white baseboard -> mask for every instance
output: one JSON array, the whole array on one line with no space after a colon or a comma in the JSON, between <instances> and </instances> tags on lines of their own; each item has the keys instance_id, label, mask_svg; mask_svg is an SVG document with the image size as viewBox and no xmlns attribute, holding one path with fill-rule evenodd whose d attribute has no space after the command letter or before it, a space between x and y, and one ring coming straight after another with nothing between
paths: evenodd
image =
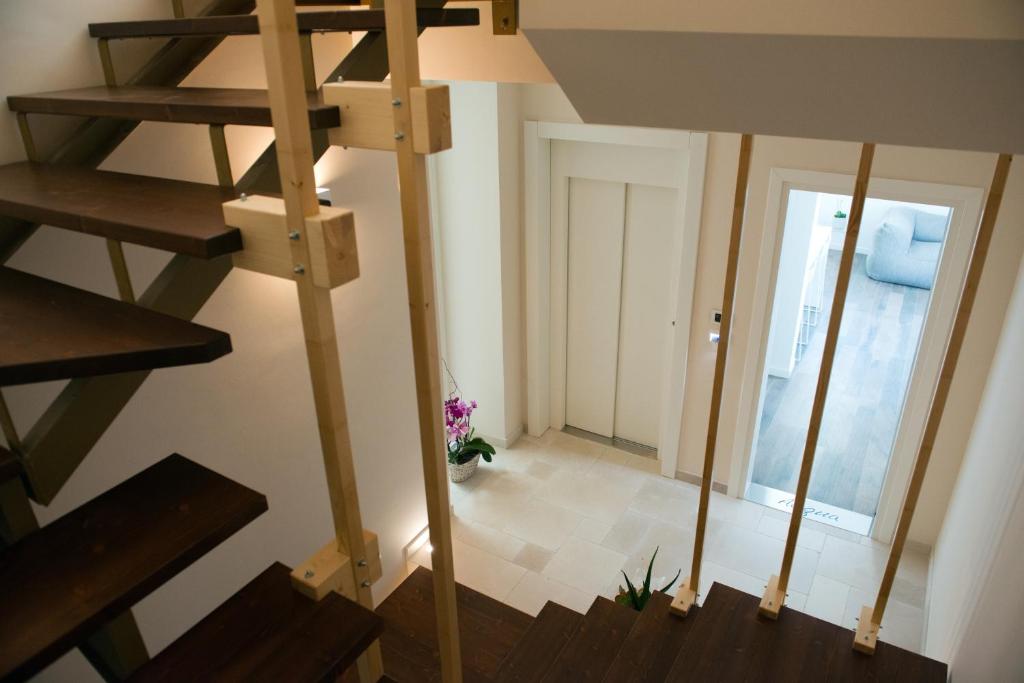
<instances>
[{"instance_id":1,"label":"white baseboard","mask_svg":"<svg viewBox=\"0 0 1024 683\"><path fill-rule=\"evenodd\" d=\"M480 434L487 442L497 447L506 449L515 444L524 433L524 429L522 425L520 425L512 432L502 437L498 437L485 434Z\"/></svg>"},{"instance_id":2,"label":"white baseboard","mask_svg":"<svg viewBox=\"0 0 1024 683\"><path fill-rule=\"evenodd\" d=\"M677 471L675 477L678 480L698 486L701 486L702 482L702 477L696 474L683 471ZM712 486L712 490L724 495L728 495L728 485L722 482L713 481Z\"/></svg>"}]
</instances>

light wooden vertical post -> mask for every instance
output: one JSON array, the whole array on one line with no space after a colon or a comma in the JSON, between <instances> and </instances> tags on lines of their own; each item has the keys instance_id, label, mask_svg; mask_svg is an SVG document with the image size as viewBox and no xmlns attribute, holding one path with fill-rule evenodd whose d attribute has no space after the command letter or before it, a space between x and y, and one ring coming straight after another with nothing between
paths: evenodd
<instances>
[{"instance_id":1,"label":"light wooden vertical post","mask_svg":"<svg viewBox=\"0 0 1024 683\"><path fill-rule=\"evenodd\" d=\"M417 38L416 3L409 0L384 0L390 70L407 278L420 436L432 557L434 599L438 630L438 639L443 681L458 683L462 678L446 468L446 452L443 433L436 309L434 302L433 250L429 217L425 156L414 153L412 122L409 105L411 88L420 86Z\"/></svg>"},{"instance_id":2,"label":"light wooden vertical post","mask_svg":"<svg viewBox=\"0 0 1024 683\"><path fill-rule=\"evenodd\" d=\"M728 251L716 362L713 383L704 462L691 572L680 588L670 606L671 612L685 617L697 600L704 543L714 468L714 463L726 365L731 327L743 223L753 142L753 136L745 133L741 138L734 201L734 206Z\"/></svg>"},{"instance_id":3,"label":"light wooden vertical post","mask_svg":"<svg viewBox=\"0 0 1024 683\"><path fill-rule=\"evenodd\" d=\"M759 607L760 614L776 620L784 603L798 536L814 461L843 314L870 175L874 152L874 143L863 143L846 235L844 242L815 394L813 401L809 425L781 567L779 574L771 577Z\"/></svg>"},{"instance_id":4,"label":"light wooden vertical post","mask_svg":"<svg viewBox=\"0 0 1024 683\"><path fill-rule=\"evenodd\" d=\"M348 563L359 603L370 609L374 607L355 478L330 289L315 286L308 266L312 262L305 218L319 213L313 168L312 145L294 0L256 0L276 142L276 151L286 212L286 219L318 425L334 524L340 551L356 561ZM375 643L359 660L360 680L377 681L383 672L379 643Z\"/></svg>"},{"instance_id":5,"label":"light wooden vertical post","mask_svg":"<svg viewBox=\"0 0 1024 683\"><path fill-rule=\"evenodd\" d=\"M937 383L932 399L924 433L917 455L874 608L864 606L861 610L853 646L857 650L871 655L875 650L880 626L906 541L937 435L966 333L997 218L1012 158L1008 153L998 156L993 178L973 248L968 268Z\"/></svg>"}]
</instances>

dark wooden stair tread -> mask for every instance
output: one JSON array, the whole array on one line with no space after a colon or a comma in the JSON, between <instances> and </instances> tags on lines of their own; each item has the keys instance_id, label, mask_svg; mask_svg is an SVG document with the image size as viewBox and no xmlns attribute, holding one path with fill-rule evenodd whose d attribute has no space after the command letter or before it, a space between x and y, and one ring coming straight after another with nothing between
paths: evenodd
<instances>
[{"instance_id":1,"label":"dark wooden stair tread","mask_svg":"<svg viewBox=\"0 0 1024 683\"><path fill-rule=\"evenodd\" d=\"M37 114L55 114L113 118L140 121L211 124L229 124L255 126L271 126L272 122L267 91L254 89L143 86L126 86L114 87L99 86L8 97L8 106L13 111ZM308 100L310 126L313 130L340 126L340 114L337 106L324 104L317 93L309 93Z\"/></svg>"},{"instance_id":2,"label":"dark wooden stair tread","mask_svg":"<svg viewBox=\"0 0 1024 683\"><path fill-rule=\"evenodd\" d=\"M211 16L191 18L128 21L95 23L88 25L91 37L116 39L188 36L213 36L254 35L259 33L257 16L253 15L234 15L230 16ZM298 28L300 32L370 31L385 29L384 10L321 11L299 12L298 17ZM448 9L424 8L417 11L418 24L422 27L470 26L479 24L479 11L475 9Z\"/></svg>"},{"instance_id":3,"label":"dark wooden stair tread","mask_svg":"<svg viewBox=\"0 0 1024 683\"><path fill-rule=\"evenodd\" d=\"M19 476L22 468L20 462L14 453L0 445L0 484L15 478Z\"/></svg>"},{"instance_id":4,"label":"dark wooden stair tread","mask_svg":"<svg viewBox=\"0 0 1024 683\"><path fill-rule=\"evenodd\" d=\"M0 267L0 386L209 362L231 352L230 337L225 333L154 311L9 268Z\"/></svg>"},{"instance_id":5,"label":"dark wooden stair tread","mask_svg":"<svg viewBox=\"0 0 1024 683\"><path fill-rule=\"evenodd\" d=\"M385 672L399 682L441 681L431 571L419 567L375 610L385 620L385 630L381 639ZM456 592L464 681L468 683L493 680L501 664L526 632L533 620L531 616L457 583Z\"/></svg>"},{"instance_id":6,"label":"dark wooden stair tread","mask_svg":"<svg viewBox=\"0 0 1024 683\"><path fill-rule=\"evenodd\" d=\"M383 622L376 614L336 593L332 593L317 603L292 589L289 568L276 562L136 672L131 681L172 682L193 680L298 682L331 680L351 665L356 659L383 631Z\"/></svg>"},{"instance_id":7,"label":"dark wooden stair tread","mask_svg":"<svg viewBox=\"0 0 1024 683\"><path fill-rule=\"evenodd\" d=\"M591 606L578 629L562 650L542 680L551 683L570 680L575 681L600 681L616 656L637 618L638 612L599 596Z\"/></svg>"},{"instance_id":8,"label":"dark wooden stair tread","mask_svg":"<svg viewBox=\"0 0 1024 683\"><path fill-rule=\"evenodd\" d=\"M74 167L21 162L0 166L0 215L203 258L210 258L241 250L242 240L239 230L224 225L222 203L236 197L233 190L197 183Z\"/></svg>"},{"instance_id":9,"label":"dark wooden stair tread","mask_svg":"<svg viewBox=\"0 0 1024 683\"><path fill-rule=\"evenodd\" d=\"M503 663L496 680L500 683L539 681L578 629L583 620L583 615L553 602L548 602L541 610L528 630Z\"/></svg>"},{"instance_id":10,"label":"dark wooden stair tread","mask_svg":"<svg viewBox=\"0 0 1024 683\"><path fill-rule=\"evenodd\" d=\"M0 555L0 680L21 679L31 676L264 512L268 508L265 497L175 453L1 552Z\"/></svg>"},{"instance_id":11,"label":"dark wooden stair tread","mask_svg":"<svg viewBox=\"0 0 1024 683\"><path fill-rule=\"evenodd\" d=\"M666 594L655 591L641 612L604 678L608 683L619 682L643 682L664 681L687 637L689 631L698 618L699 608L694 607L685 619L678 618L668 611L672 598Z\"/></svg>"},{"instance_id":12,"label":"dark wooden stair tread","mask_svg":"<svg viewBox=\"0 0 1024 683\"><path fill-rule=\"evenodd\" d=\"M696 617L666 681L772 681L787 680L844 681L865 680L945 682L947 678L947 665L880 641L874 656L867 656L852 650L853 631L785 607L776 622L758 616L759 598L715 582Z\"/></svg>"}]
</instances>

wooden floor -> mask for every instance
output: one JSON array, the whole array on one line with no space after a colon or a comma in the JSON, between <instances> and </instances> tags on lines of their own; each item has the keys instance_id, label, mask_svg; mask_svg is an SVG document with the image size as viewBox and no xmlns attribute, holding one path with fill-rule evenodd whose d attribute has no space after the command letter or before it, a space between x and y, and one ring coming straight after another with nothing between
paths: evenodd
<instances>
[{"instance_id":1,"label":"wooden floor","mask_svg":"<svg viewBox=\"0 0 1024 683\"><path fill-rule=\"evenodd\" d=\"M585 616L549 601L535 619L459 585L459 615L465 680L511 682L606 682L714 681L718 682L853 681L945 682L947 665L881 641L873 657L852 650L853 631L785 607L777 622L758 616L759 597L714 582L703 604L683 620L669 613L670 596L656 592L641 613L598 596ZM439 680L430 571L418 568L377 610L386 622L382 639L385 670L390 679L406 683Z\"/></svg>"},{"instance_id":2,"label":"wooden floor","mask_svg":"<svg viewBox=\"0 0 1024 683\"><path fill-rule=\"evenodd\" d=\"M820 439L808 496L812 499L873 517L881 491L931 291L875 281L866 276L864 255L856 255ZM790 379L768 376L751 482L793 493L804 445L837 274L839 251L830 251L822 315L805 354Z\"/></svg>"}]
</instances>

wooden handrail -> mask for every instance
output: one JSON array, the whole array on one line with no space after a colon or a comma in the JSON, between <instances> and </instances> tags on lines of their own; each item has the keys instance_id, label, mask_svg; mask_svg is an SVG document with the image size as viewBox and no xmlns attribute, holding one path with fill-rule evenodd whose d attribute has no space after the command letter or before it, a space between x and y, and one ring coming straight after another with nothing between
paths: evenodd
<instances>
[{"instance_id":1,"label":"wooden handrail","mask_svg":"<svg viewBox=\"0 0 1024 683\"><path fill-rule=\"evenodd\" d=\"M753 135L745 134L741 137L730 239L728 251L715 370L713 382L707 437L692 561L691 572L678 591L670 606L670 610L677 615L686 616L697 599L699 588L700 573L712 483L719 421L735 294L739 256L753 142Z\"/></svg>"},{"instance_id":2,"label":"wooden handrail","mask_svg":"<svg viewBox=\"0 0 1024 683\"><path fill-rule=\"evenodd\" d=\"M863 143L847 230L843 247L818 379L810 417L808 430L780 572L770 580L760 604L759 610L762 615L773 619L777 618L785 600L791 570L816 451L843 314L870 175L875 146L871 143Z\"/></svg>"},{"instance_id":3,"label":"wooden handrail","mask_svg":"<svg viewBox=\"0 0 1024 683\"><path fill-rule=\"evenodd\" d=\"M442 430L442 414L432 241L429 214L425 156L415 151L411 89L421 86L417 40L416 3L408 0L384 0L388 58L390 67L394 125L405 252L405 260L422 460L432 558L432 575L442 678L447 683L461 683L462 674L447 477L445 436Z\"/></svg>"},{"instance_id":4,"label":"wooden handrail","mask_svg":"<svg viewBox=\"0 0 1024 683\"><path fill-rule=\"evenodd\" d=\"M372 584L364 539L345 404L330 287L317 285L313 278L310 232L307 228L307 218L317 216L320 210L315 188L312 144L294 0L257 0L257 11L267 77L268 93L276 139L276 152L286 216L286 228L298 298L332 514L339 552L356 559L348 564L358 603L373 610ZM360 681L377 681L384 672L379 643L374 643L358 660Z\"/></svg>"},{"instance_id":5,"label":"wooden handrail","mask_svg":"<svg viewBox=\"0 0 1024 683\"><path fill-rule=\"evenodd\" d=\"M854 649L870 654L874 652L881 623L906 541L940 425L963 344L994 229L1012 159L1010 153L998 156L993 178L972 251L969 264L935 390L932 399L924 433L915 462L874 608L866 606L862 607L854 642Z\"/></svg>"}]
</instances>

